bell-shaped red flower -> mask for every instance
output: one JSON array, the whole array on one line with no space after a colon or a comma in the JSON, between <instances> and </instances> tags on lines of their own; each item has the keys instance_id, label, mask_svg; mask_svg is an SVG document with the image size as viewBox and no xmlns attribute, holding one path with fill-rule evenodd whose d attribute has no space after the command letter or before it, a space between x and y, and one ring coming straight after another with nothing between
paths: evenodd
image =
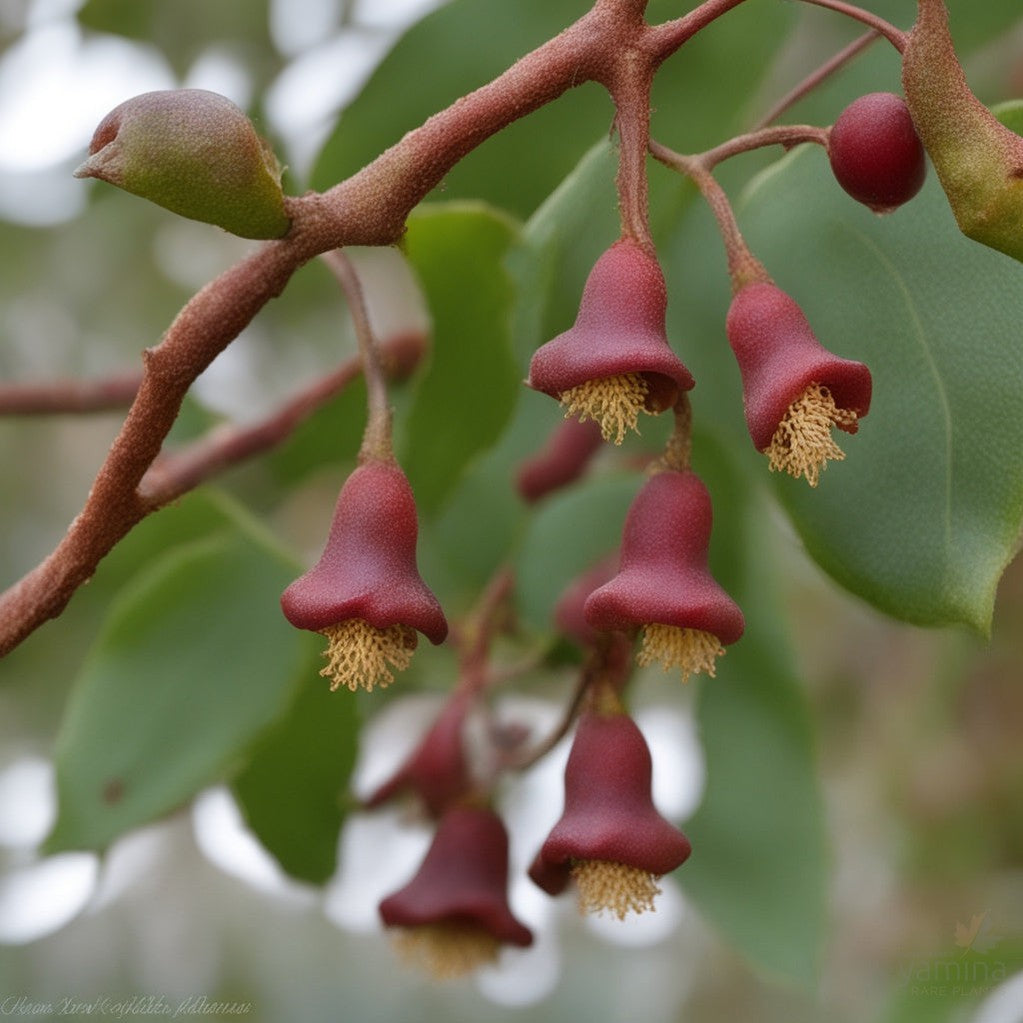
<instances>
[{"instance_id":1,"label":"bell-shaped red flower","mask_svg":"<svg viewBox=\"0 0 1023 1023\"><path fill-rule=\"evenodd\" d=\"M418 525L414 497L404 473L396 465L372 460L353 471L340 492L325 549L316 565L287 588L281 598L283 612L294 626L323 633L328 639L328 665L320 674L332 677L332 690L343 684L352 690L388 685L394 679L389 667L406 669L417 644L417 630L437 645L447 637L447 623L438 601L419 576L416 560Z\"/></svg>"},{"instance_id":2,"label":"bell-shaped red flower","mask_svg":"<svg viewBox=\"0 0 1023 1023\"><path fill-rule=\"evenodd\" d=\"M434 817L440 817L446 809L454 804L471 790L473 783L465 749L465 723L471 700L464 691L459 690L445 704L438 716L414 750L394 775L374 792L365 802L366 808L374 808L403 792L412 792L421 800L427 812Z\"/></svg>"},{"instance_id":3,"label":"bell-shaped red flower","mask_svg":"<svg viewBox=\"0 0 1023 1023\"><path fill-rule=\"evenodd\" d=\"M531 362L528 385L561 401L570 416L598 421L604 438L621 442L627 429L635 429L640 410L655 414L673 406L680 391L692 389L694 382L691 374L670 348L666 334L665 318L667 301L665 281L657 260L637 243L626 237L612 245L598 260L587 279L575 325L538 349Z\"/></svg>"},{"instance_id":4,"label":"bell-shaped red flower","mask_svg":"<svg viewBox=\"0 0 1023 1023\"><path fill-rule=\"evenodd\" d=\"M744 630L743 613L713 577L708 569L708 548L712 524L712 509L709 495L702 481L692 472L664 471L649 478L631 505L623 531L620 569L616 577L589 595L584 608L586 619L593 628L628 631L643 630L643 645L637 659L644 666L659 660L663 668L679 667L684 680L699 670L714 675L716 657L724 652L723 646L738 641Z\"/></svg>"},{"instance_id":5,"label":"bell-shaped red flower","mask_svg":"<svg viewBox=\"0 0 1023 1023\"><path fill-rule=\"evenodd\" d=\"M551 895L560 894L574 878L579 890L580 906L585 911L611 911L621 919L628 913L654 909L653 900L659 891L656 881L682 864L692 851L686 836L662 817L653 804L651 792L652 762L647 744L637 725L624 712L604 715L590 708L581 715L565 771L565 802L563 814L543 844L528 873L536 884Z\"/></svg>"},{"instance_id":6,"label":"bell-shaped red flower","mask_svg":"<svg viewBox=\"0 0 1023 1023\"><path fill-rule=\"evenodd\" d=\"M378 910L385 925L405 929L398 945L407 956L438 976L455 976L495 960L502 944L529 946L533 940L531 932L514 917L507 902L508 864L508 835L501 818L489 808L461 805L447 810L441 820L436 835L416 875L405 887L383 900Z\"/></svg>"},{"instance_id":7,"label":"bell-shaped red flower","mask_svg":"<svg viewBox=\"0 0 1023 1023\"><path fill-rule=\"evenodd\" d=\"M819 343L797 302L773 284L758 281L741 288L733 298L725 326L742 375L746 422L755 447L769 456L771 470L783 470L795 477L804 476L813 487L828 460L843 460L844 454L831 437L832 426L855 434L859 419L869 412L872 386L870 370L862 363L837 357Z\"/></svg>"},{"instance_id":8,"label":"bell-shaped red flower","mask_svg":"<svg viewBox=\"0 0 1023 1023\"><path fill-rule=\"evenodd\" d=\"M601 430L596 422L564 419L553 430L542 450L522 463L517 472L516 483L519 494L528 502L533 503L550 493L569 485L582 476L602 442Z\"/></svg>"}]
</instances>

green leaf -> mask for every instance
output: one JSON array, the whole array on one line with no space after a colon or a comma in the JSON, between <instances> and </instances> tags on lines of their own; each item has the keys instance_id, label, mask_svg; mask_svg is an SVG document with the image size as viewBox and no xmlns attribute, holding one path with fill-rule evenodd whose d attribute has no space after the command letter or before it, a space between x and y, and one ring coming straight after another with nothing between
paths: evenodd
<instances>
[{"instance_id":1,"label":"green leaf","mask_svg":"<svg viewBox=\"0 0 1023 1023\"><path fill-rule=\"evenodd\" d=\"M357 750L359 719L356 700L347 693L331 693L327 684L316 676L323 659L319 653L306 665L296 698L286 714L258 741L241 773L234 779L233 788L247 823L288 874L311 883L324 883L335 870L338 838L345 814L347 785Z\"/></svg>"},{"instance_id":2,"label":"green leaf","mask_svg":"<svg viewBox=\"0 0 1023 1023\"><path fill-rule=\"evenodd\" d=\"M712 493L715 515L710 564L717 578L744 610L748 629L718 662L717 678L701 680L699 698L700 733L707 763L707 787L701 808L685 828L695 850L677 876L705 915L760 969L809 986L815 982L825 936L829 865L809 710L792 661L782 623L775 565L764 554L773 546L767 510L752 496L732 457L707 437L697 435L695 467Z\"/></svg>"},{"instance_id":3,"label":"green leaf","mask_svg":"<svg viewBox=\"0 0 1023 1023\"><path fill-rule=\"evenodd\" d=\"M934 179L908 206L882 219L850 200L834 183L823 152L807 148L794 152L753 184L739 211L746 237L777 282L801 304L822 343L840 355L865 361L874 374L874 404L856 436L838 435L847 458L830 466L816 491L789 477L772 477L777 493L813 557L839 582L889 614L914 623L936 625L960 622L984 632L989 626L998 578L1015 551L1023 518L1023 351L1018 338L1023 312L1023 269L1014 261L962 237ZM707 219L695 218L675 241L669 276L681 298L668 310L679 336L688 328L702 343L687 360L697 380L693 410L752 450L743 425L740 381L723 332L729 292L722 261L708 267L694 256L713 244Z\"/></svg>"},{"instance_id":4,"label":"green leaf","mask_svg":"<svg viewBox=\"0 0 1023 1023\"><path fill-rule=\"evenodd\" d=\"M228 773L253 739L282 711L299 671L308 662L308 638L290 627L279 611L278 595L291 578L291 568L259 546L240 536L224 536L181 547L168 554L123 591L74 686L56 747L58 818L46 846L51 852L80 848L102 849L127 830L151 821L183 804L201 788Z\"/></svg>"},{"instance_id":5,"label":"green leaf","mask_svg":"<svg viewBox=\"0 0 1023 1023\"><path fill-rule=\"evenodd\" d=\"M1023 100L1017 99L1007 101L992 107L992 112L1000 122L1018 134L1023 135Z\"/></svg>"},{"instance_id":6,"label":"green leaf","mask_svg":"<svg viewBox=\"0 0 1023 1023\"><path fill-rule=\"evenodd\" d=\"M417 381L410 410L400 423L399 458L413 485L420 508L427 513L436 510L459 479L468 461L494 443L512 412L521 378L511 351L510 320L513 291L502 261L518 230L509 219L479 204L447 204L423 208L410 219L406 240L407 255L423 286L433 321L433 347L426 372Z\"/></svg>"}]
</instances>

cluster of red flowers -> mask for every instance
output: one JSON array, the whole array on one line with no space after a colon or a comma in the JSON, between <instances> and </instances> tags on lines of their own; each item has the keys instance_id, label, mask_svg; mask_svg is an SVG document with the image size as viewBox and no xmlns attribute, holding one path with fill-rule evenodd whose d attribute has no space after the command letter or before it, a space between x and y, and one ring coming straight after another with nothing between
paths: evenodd
<instances>
[{"instance_id":1,"label":"cluster of red flowers","mask_svg":"<svg viewBox=\"0 0 1023 1023\"><path fill-rule=\"evenodd\" d=\"M624 916L653 909L659 878L677 868L691 853L688 839L659 813L651 800L651 752L621 698L631 670L633 638L642 637L635 662L678 669L684 681L697 672L714 676L717 658L744 633L744 615L707 566L713 514L708 489L689 466L688 393L695 382L666 339L666 285L656 258L636 241L623 237L601 256L587 280L575 325L538 349L531 362L528 385L558 399L568 411L544 449L521 465L517 480L521 497L531 503L579 478L605 439L620 443L641 413L676 412L676 433L640 488L625 521L620 549L568 586L554 614L559 630L583 649L583 691L566 771L564 813L537 852L528 875L546 893L558 895L574 882L582 909ZM508 833L493 805L494 777L481 778L466 753L466 723L482 689L461 679L436 720L401 768L366 801L369 809L409 792L436 825L435 837L417 873L403 888L384 899L378 909L385 925L400 930L403 950L438 975L459 973L495 958L501 945L529 946L533 938L508 905ZM410 661L420 632L435 644L444 641L449 629L439 602L421 578L417 564L418 515L409 482L393 459L368 456L341 490L325 549L315 566L285 591L281 605L293 625L325 634L331 688L386 687ZM738 287L725 325L743 381L746 419L754 445L768 455L771 465L816 482L826 459L843 457L830 435L833 425L852 433L870 405L870 374L864 365L833 356L818 343L797 304L771 283L758 281Z\"/></svg>"}]
</instances>

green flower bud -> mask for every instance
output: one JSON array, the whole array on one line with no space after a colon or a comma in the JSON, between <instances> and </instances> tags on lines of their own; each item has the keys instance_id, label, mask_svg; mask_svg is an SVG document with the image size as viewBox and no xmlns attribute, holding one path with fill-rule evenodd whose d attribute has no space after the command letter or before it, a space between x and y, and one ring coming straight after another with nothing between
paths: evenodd
<instances>
[{"instance_id":1,"label":"green flower bud","mask_svg":"<svg viewBox=\"0 0 1023 1023\"><path fill-rule=\"evenodd\" d=\"M76 177L94 177L139 195L185 217L217 225L234 234L248 238L278 238L287 233L290 225L280 181L282 171L270 147L257 133L245 113L224 96L205 90L181 89L145 93L120 104L101 121L91 141L88 159L73 172Z\"/></svg>"},{"instance_id":2,"label":"green flower bud","mask_svg":"<svg viewBox=\"0 0 1023 1023\"><path fill-rule=\"evenodd\" d=\"M947 11L943 0L919 0L918 18L909 35L903 56L903 88L917 131L931 159L962 232L969 237L1023 261L1023 138L1000 122L972 93L955 53L949 31Z\"/></svg>"}]
</instances>

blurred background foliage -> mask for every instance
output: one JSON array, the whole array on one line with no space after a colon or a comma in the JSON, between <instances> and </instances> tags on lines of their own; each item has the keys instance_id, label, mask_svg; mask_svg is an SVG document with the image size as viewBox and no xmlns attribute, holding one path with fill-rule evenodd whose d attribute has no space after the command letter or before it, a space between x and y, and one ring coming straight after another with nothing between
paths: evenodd
<instances>
[{"instance_id":1,"label":"blurred background foliage","mask_svg":"<svg viewBox=\"0 0 1023 1023\"><path fill-rule=\"evenodd\" d=\"M399 968L381 934L329 908L347 889L336 858L362 726L404 694L443 691L456 669L450 651L425 649L393 690L357 700L323 693L316 642L289 629L277 613L278 591L318 553L335 494L355 458L363 395L357 384L317 413L277 450L147 520L109 557L64 614L0 663L0 768L54 761L59 808L43 844L0 845L0 993L41 1001L135 993L247 1000L256 1019L803 1020L962 1021L1023 965L1022 571L1013 563L1023 509L1022 277L1018 265L959 238L935 182L905 210L882 220L857 207L834 185L821 152L747 155L722 170L753 246L834 351L870 362L878 394L870 418L814 493L770 476L744 436L738 378L724 348L725 262L709 216L682 181L651 163L652 214L670 291L669 335L695 375L696 465L715 498L714 571L744 608L750 630L710 679L681 692L675 679L642 676L635 704L652 715L695 712L707 786L686 829L697 852L676 877L684 907L660 933L586 926L562 905L537 950L553 976L538 994L514 976L438 987ZM96 120L128 94L178 84L217 88L245 106L288 165L288 189L326 188L586 11L586 0L455 0L440 4L371 0L85 0L0 3L0 375L5 383L103 375L135 366L189 296L250 246L111 189L69 180ZM559 419L553 403L520 387L533 348L571 323L588 268L617 234L610 100L591 83L514 126L470 154L412 217L403 253L423 296L393 277L378 304L429 315L432 355L394 394L398 450L421 503L421 569L455 619L509 555L517 569L519 638L528 650L548 649L551 609L565 581L616 544L642 456L663 441L667 425L653 419L578 486L529 510L514 494L510 474ZM654 96L653 135L681 151L698 151L744 129L805 74L858 35L858 27L826 10L773 0L751 0L700 35L664 66ZM252 421L355 350L343 303L327 271L309 265L199 382L171 439L176 445L219 423ZM118 427L119 415L9 419L0 424L0 560L5 585L33 566L62 535ZM1017 0L950 1L953 32L977 92L989 103L1023 93L1023 32ZM105 853L73 919L30 940L12 926L30 872L78 849ZM879 44L787 113L786 120L826 124L859 93L898 87L898 59ZM200 828L223 785L280 873L246 874ZM98 98L54 144L44 84L65 90L50 111ZM565 669L553 663L525 679L529 697L548 700L564 690ZM908 27L913 0L870 0L869 8ZM651 0L651 21L682 13L675 0Z\"/></svg>"}]
</instances>

